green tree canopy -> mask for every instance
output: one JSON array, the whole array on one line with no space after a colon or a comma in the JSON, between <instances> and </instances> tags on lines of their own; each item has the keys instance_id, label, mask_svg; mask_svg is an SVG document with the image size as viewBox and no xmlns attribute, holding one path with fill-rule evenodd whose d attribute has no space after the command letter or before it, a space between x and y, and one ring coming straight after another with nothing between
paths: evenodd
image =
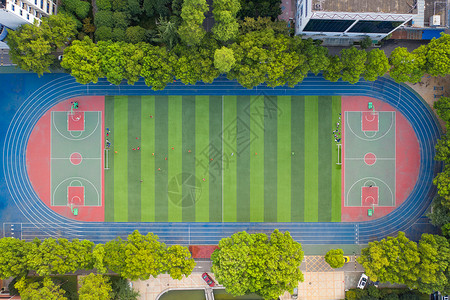
<instances>
[{"instance_id":1,"label":"green tree canopy","mask_svg":"<svg viewBox=\"0 0 450 300\"><path fill-rule=\"evenodd\" d=\"M364 74L363 76L365 80L370 81L374 81L378 78L386 74L390 67L388 59L383 50L378 49L374 49L367 53L367 60Z\"/></svg>"},{"instance_id":2,"label":"green tree canopy","mask_svg":"<svg viewBox=\"0 0 450 300\"><path fill-rule=\"evenodd\" d=\"M0 278L5 279L11 277L23 276L27 274L29 269L27 258L27 254L31 248L31 244L22 240L10 237L0 238Z\"/></svg>"},{"instance_id":3,"label":"green tree canopy","mask_svg":"<svg viewBox=\"0 0 450 300\"><path fill-rule=\"evenodd\" d=\"M388 237L380 241L370 242L367 248L362 249L361 255L357 260L364 268L367 275L374 281L397 283L404 283L417 280L419 271L417 267L420 261L420 254L417 248L417 244L408 239L403 232L399 232L397 237Z\"/></svg>"},{"instance_id":4,"label":"green tree canopy","mask_svg":"<svg viewBox=\"0 0 450 300\"><path fill-rule=\"evenodd\" d=\"M445 76L450 73L450 35L441 33L441 37L437 39L433 38L427 45L422 46L424 51L422 52L426 58L426 73L435 76Z\"/></svg>"},{"instance_id":5,"label":"green tree canopy","mask_svg":"<svg viewBox=\"0 0 450 300\"><path fill-rule=\"evenodd\" d=\"M433 107L436 111L436 112L441 119L446 122L450 121L450 97L440 97L439 100L433 103Z\"/></svg>"},{"instance_id":6,"label":"green tree canopy","mask_svg":"<svg viewBox=\"0 0 450 300\"><path fill-rule=\"evenodd\" d=\"M411 54L405 47L397 47L391 54L389 59L392 67L389 73L392 78L397 82L405 82L416 83L420 81L424 74L425 70L425 63L426 61L424 56L420 54L423 49L419 51L413 51Z\"/></svg>"},{"instance_id":7,"label":"green tree canopy","mask_svg":"<svg viewBox=\"0 0 450 300\"><path fill-rule=\"evenodd\" d=\"M88 15L90 8L90 2L78 0L61 0L61 3L65 10L77 16L80 20L86 18Z\"/></svg>"},{"instance_id":8,"label":"green tree canopy","mask_svg":"<svg viewBox=\"0 0 450 300\"><path fill-rule=\"evenodd\" d=\"M195 262L191 255L188 248L177 245L167 247L167 251L165 257L166 271L170 276L171 278L181 280L183 276L189 276L192 272L195 266Z\"/></svg>"},{"instance_id":9,"label":"green tree canopy","mask_svg":"<svg viewBox=\"0 0 450 300\"><path fill-rule=\"evenodd\" d=\"M321 72L327 69L330 64L330 59L328 55L328 48L321 46L322 41L318 40L312 40L311 38L305 39L300 39L302 38L297 36L293 38L299 45L300 53L297 54L302 54L306 57L306 61L308 65L309 70L316 75Z\"/></svg>"},{"instance_id":10,"label":"green tree canopy","mask_svg":"<svg viewBox=\"0 0 450 300\"><path fill-rule=\"evenodd\" d=\"M329 63L327 67L324 71L324 78L329 81L334 82L338 81L342 76L341 72L344 68L344 66L339 56L335 55L335 56L330 57Z\"/></svg>"},{"instance_id":11,"label":"green tree canopy","mask_svg":"<svg viewBox=\"0 0 450 300\"><path fill-rule=\"evenodd\" d=\"M287 24L285 21L281 20L272 21L269 17L259 17L255 18L245 17L244 20L239 20L239 35L244 35L247 33L254 31L260 31L265 30L269 28L273 30L275 34L282 34L288 36L289 32Z\"/></svg>"},{"instance_id":12,"label":"green tree canopy","mask_svg":"<svg viewBox=\"0 0 450 300\"><path fill-rule=\"evenodd\" d=\"M97 41L108 41L113 39L113 31L111 27L106 26L102 26L98 28L97 29L95 32L95 37Z\"/></svg>"},{"instance_id":13,"label":"green tree canopy","mask_svg":"<svg viewBox=\"0 0 450 300\"><path fill-rule=\"evenodd\" d=\"M217 69L222 73L228 73L231 69L236 61L234 57L234 53L233 50L224 46L224 47L215 50L214 57L214 64Z\"/></svg>"},{"instance_id":14,"label":"green tree canopy","mask_svg":"<svg viewBox=\"0 0 450 300\"><path fill-rule=\"evenodd\" d=\"M441 227L449 223L450 223L450 207L444 206L443 203L445 203L445 199L439 196L437 196L433 199L431 212L427 214L427 216L430 220L431 224L432 224L437 227Z\"/></svg>"},{"instance_id":15,"label":"green tree canopy","mask_svg":"<svg viewBox=\"0 0 450 300\"><path fill-rule=\"evenodd\" d=\"M215 49L217 49L217 44L215 40L205 38L201 46L193 46L177 45L173 52L178 56L173 71L176 78L180 80L185 84L194 84L200 81L207 83L211 83L214 79L218 77L220 73L214 66L213 58Z\"/></svg>"},{"instance_id":16,"label":"green tree canopy","mask_svg":"<svg viewBox=\"0 0 450 300\"><path fill-rule=\"evenodd\" d=\"M105 76L102 72L100 63L101 59L101 54L97 45L93 43L91 39L86 37L81 41L75 40L70 47L66 48L64 52L64 56L60 66L71 71L71 75L76 79L76 81L82 84L86 84L92 82L97 83L99 78Z\"/></svg>"},{"instance_id":17,"label":"green tree canopy","mask_svg":"<svg viewBox=\"0 0 450 300\"><path fill-rule=\"evenodd\" d=\"M50 65L55 61L55 57L51 53L60 47L64 47L65 43L73 39L76 33L76 23L68 15L62 14L60 15L53 15L47 18L42 18L42 24L38 26L27 24L20 26L16 31L10 31L6 40L10 48L9 52L12 62L16 64L22 69L28 71L32 71L36 73L40 76L45 72L49 72Z\"/></svg>"},{"instance_id":18,"label":"green tree canopy","mask_svg":"<svg viewBox=\"0 0 450 300\"><path fill-rule=\"evenodd\" d=\"M183 21L181 25L178 29L178 32L182 41L189 45L196 45L200 43L206 33L202 25L205 18L205 14L208 10L208 6L205 0L184 0L182 7L181 17Z\"/></svg>"},{"instance_id":19,"label":"green tree canopy","mask_svg":"<svg viewBox=\"0 0 450 300\"><path fill-rule=\"evenodd\" d=\"M146 32L147 31L143 28L139 26L131 26L126 29L125 36L127 42L135 44L142 42L145 40Z\"/></svg>"},{"instance_id":20,"label":"green tree canopy","mask_svg":"<svg viewBox=\"0 0 450 300\"><path fill-rule=\"evenodd\" d=\"M104 11L111 10L112 6L111 4L111 0L96 0L96 5L99 11Z\"/></svg>"},{"instance_id":21,"label":"green tree canopy","mask_svg":"<svg viewBox=\"0 0 450 300\"><path fill-rule=\"evenodd\" d=\"M157 27L158 32L158 36L161 42L163 42L170 51L178 42L179 38L177 30L178 30L178 27L175 21L171 20L169 20L166 18L160 18L159 23Z\"/></svg>"},{"instance_id":22,"label":"green tree canopy","mask_svg":"<svg viewBox=\"0 0 450 300\"><path fill-rule=\"evenodd\" d=\"M325 261L333 268L339 268L343 267L345 262L344 259L343 255L344 253L342 249L332 249L328 251L325 256Z\"/></svg>"},{"instance_id":23,"label":"green tree canopy","mask_svg":"<svg viewBox=\"0 0 450 300\"><path fill-rule=\"evenodd\" d=\"M215 250L211 257L213 264L211 269L219 283L223 285L229 293L235 296L244 295L250 293L256 293L267 299L274 299L278 297L286 291L292 292L297 285L299 281L303 281L303 275L300 270L299 267L303 259L303 252L300 244L294 241L288 232L282 233L276 230L269 237L265 234L258 233L254 234L249 234L245 232L234 233L231 237L221 239L219 243L219 249Z\"/></svg>"},{"instance_id":24,"label":"green tree canopy","mask_svg":"<svg viewBox=\"0 0 450 300\"><path fill-rule=\"evenodd\" d=\"M439 173L433 180L433 184L437 186L438 194L441 198L442 205L450 209L450 165L446 164L443 171ZM441 139L436 146L437 148L437 153L443 153L448 151L448 140L447 135L444 135L445 140Z\"/></svg>"},{"instance_id":25,"label":"green tree canopy","mask_svg":"<svg viewBox=\"0 0 450 300\"><path fill-rule=\"evenodd\" d=\"M160 90L164 89L166 85L174 80L174 72L173 68L176 62L176 59L174 55L166 50L166 48L160 47L156 47L150 46L149 50L146 54L143 60L143 65L141 71L141 76L144 77L146 85L151 86L155 90Z\"/></svg>"},{"instance_id":26,"label":"green tree canopy","mask_svg":"<svg viewBox=\"0 0 450 300\"><path fill-rule=\"evenodd\" d=\"M49 278L45 277L42 282L38 281L34 281L23 277L17 282L16 281L15 287L19 292L21 299L26 300L40 300L44 299L49 300L68 300L64 295L65 291L58 286Z\"/></svg>"},{"instance_id":27,"label":"green tree canopy","mask_svg":"<svg viewBox=\"0 0 450 300\"><path fill-rule=\"evenodd\" d=\"M94 23L97 28L104 26L112 28L114 27L115 20L114 17L114 13L111 11L103 10L105 11L99 11L95 14Z\"/></svg>"},{"instance_id":28,"label":"green tree canopy","mask_svg":"<svg viewBox=\"0 0 450 300\"><path fill-rule=\"evenodd\" d=\"M213 3L213 11L215 22L212 31L216 39L223 42L236 38L239 30L239 25L237 20L236 15L240 8L240 4L239 0L215 0Z\"/></svg>"},{"instance_id":29,"label":"green tree canopy","mask_svg":"<svg viewBox=\"0 0 450 300\"><path fill-rule=\"evenodd\" d=\"M87 276L81 278L80 282L81 286L78 291L80 300L107 300L111 299L112 294L112 290L111 285L107 277L100 275L96 275L92 273Z\"/></svg>"},{"instance_id":30,"label":"green tree canopy","mask_svg":"<svg viewBox=\"0 0 450 300\"><path fill-rule=\"evenodd\" d=\"M239 12L238 17L242 19L246 17L256 18L259 17L269 17L273 20L277 19L282 13L281 6L283 1L279 0L253 0L251 1L241 0L241 9Z\"/></svg>"},{"instance_id":31,"label":"green tree canopy","mask_svg":"<svg viewBox=\"0 0 450 300\"><path fill-rule=\"evenodd\" d=\"M365 70L365 66L367 55L366 50L359 50L355 48L357 47L353 47L349 49L343 49L341 52L341 61L343 65L342 76L342 80L353 84L357 83L360 79Z\"/></svg>"},{"instance_id":32,"label":"green tree canopy","mask_svg":"<svg viewBox=\"0 0 450 300\"><path fill-rule=\"evenodd\" d=\"M57 240L52 238L48 238L43 241L36 239L33 241L32 246L27 255L27 258L31 269L36 271L39 275L44 276L54 274L65 274L70 272L74 272L78 270L91 269L93 264L92 250L94 246L93 242L85 240L79 241L77 238L70 242L66 239L61 238Z\"/></svg>"}]
</instances>

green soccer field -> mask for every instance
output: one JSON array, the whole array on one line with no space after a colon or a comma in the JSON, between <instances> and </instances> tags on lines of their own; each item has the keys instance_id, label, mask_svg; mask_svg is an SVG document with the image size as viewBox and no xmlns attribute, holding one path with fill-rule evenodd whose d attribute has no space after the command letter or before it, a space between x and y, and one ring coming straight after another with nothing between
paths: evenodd
<instances>
[{"instance_id":1,"label":"green soccer field","mask_svg":"<svg viewBox=\"0 0 450 300\"><path fill-rule=\"evenodd\" d=\"M108 138L112 145L108 155L109 170L105 170L105 221L115 222L339 222L341 218L341 169L337 165L337 147L332 133L336 128L341 110L341 100L339 96L106 96L105 101L105 128L109 128Z\"/></svg>"}]
</instances>

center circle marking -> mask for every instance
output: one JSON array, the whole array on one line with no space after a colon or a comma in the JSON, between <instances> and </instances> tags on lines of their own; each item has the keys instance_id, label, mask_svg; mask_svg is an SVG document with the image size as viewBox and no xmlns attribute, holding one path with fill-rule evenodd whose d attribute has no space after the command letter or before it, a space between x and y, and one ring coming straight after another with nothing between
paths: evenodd
<instances>
[{"instance_id":1,"label":"center circle marking","mask_svg":"<svg viewBox=\"0 0 450 300\"><path fill-rule=\"evenodd\" d=\"M70 155L70 162L74 165L79 165L82 161L82 157L80 153L76 152L75 152Z\"/></svg>"},{"instance_id":2,"label":"center circle marking","mask_svg":"<svg viewBox=\"0 0 450 300\"><path fill-rule=\"evenodd\" d=\"M376 160L377 160L375 154L371 153L366 153L364 157L364 161L367 165L371 165L375 164Z\"/></svg>"}]
</instances>

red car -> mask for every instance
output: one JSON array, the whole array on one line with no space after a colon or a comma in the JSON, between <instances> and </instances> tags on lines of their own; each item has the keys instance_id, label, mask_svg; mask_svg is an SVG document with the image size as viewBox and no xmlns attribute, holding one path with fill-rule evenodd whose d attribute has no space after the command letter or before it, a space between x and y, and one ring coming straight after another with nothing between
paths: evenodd
<instances>
[{"instance_id":1,"label":"red car","mask_svg":"<svg viewBox=\"0 0 450 300\"><path fill-rule=\"evenodd\" d=\"M206 273L206 272L202 274L202 277L207 284L211 287L215 286L215 283L211 277Z\"/></svg>"}]
</instances>

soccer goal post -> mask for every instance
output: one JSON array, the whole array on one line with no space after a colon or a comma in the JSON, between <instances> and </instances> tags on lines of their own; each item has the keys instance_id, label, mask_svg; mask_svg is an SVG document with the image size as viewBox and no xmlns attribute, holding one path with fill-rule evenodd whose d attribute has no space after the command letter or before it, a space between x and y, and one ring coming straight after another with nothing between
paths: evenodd
<instances>
[{"instance_id":1,"label":"soccer goal post","mask_svg":"<svg viewBox=\"0 0 450 300\"><path fill-rule=\"evenodd\" d=\"M337 150L337 163L335 164L339 165L342 165L341 154L342 150L341 152L341 144L337 144L338 149Z\"/></svg>"}]
</instances>

